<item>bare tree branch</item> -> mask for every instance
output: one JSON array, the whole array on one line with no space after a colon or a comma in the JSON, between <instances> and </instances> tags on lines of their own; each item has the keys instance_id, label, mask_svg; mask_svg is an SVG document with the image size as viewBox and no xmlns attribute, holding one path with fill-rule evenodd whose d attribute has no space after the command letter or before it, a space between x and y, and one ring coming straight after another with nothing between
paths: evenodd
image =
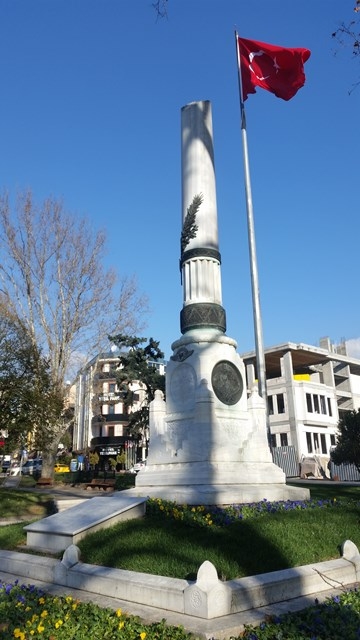
<instances>
[{"instance_id":1,"label":"bare tree branch","mask_svg":"<svg viewBox=\"0 0 360 640\"><path fill-rule=\"evenodd\" d=\"M8 195L0 195L0 250L2 258L0 266L0 313L10 313L23 328L29 338L49 361L49 373L54 384L65 387L65 379L72 378L74 363L78 364L79 358L88 359L108 344L108 335L120 332L137 333L142 330L148 309L146 296L138 293L135 277L123 276L118 284L114 271L104 268L105 236L103 232L94 233L86 220L69 215L64 209L62 202L53 198L47 199L39 206L35 203L31 192L27 191L18 197L16 205L12 210Z\"/></svg>"},{"instance_id":2,"label":"bare tree branch","mask_svg":"<svg viewBox=\"0 0 360 640\"><path fill-rule=\"evenodd\" d=\"M167 13L167 4L168 0L155 0L152 4L152 5L156 12L158 18L167 18L168 14Z\"/></svg>"},{"instance_id":3,"label":"bare tree branch","mask_svg":"<svg viewBox=\"0 0 360 640\"><path fill-rule=\"evenodd\" d=\"M338 28L332 33L332 37L337 41L338 45L342 48L350 47L353 59L360 56L360 17L357 15L356 18L348 22L342 22ZM356 14L360 13L360 0L356 0L354 10ZM350 95L360 84L360 79L355 82L349 92Z\"/></svg>"}]
</instances>

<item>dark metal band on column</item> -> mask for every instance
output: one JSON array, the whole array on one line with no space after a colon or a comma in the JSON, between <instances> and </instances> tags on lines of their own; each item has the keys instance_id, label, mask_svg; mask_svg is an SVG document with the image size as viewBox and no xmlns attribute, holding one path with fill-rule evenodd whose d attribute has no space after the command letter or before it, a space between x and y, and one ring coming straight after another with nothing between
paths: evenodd
<instances>
[{"instance_id":1,"label":"dark metal band on column","mask_svg":"<svg viewBox=\"0 0 360 640\"><path fill-rule=\"evenodd\" d=\"M225 333L226 329L226 314L224 308L220 305L213 303L196 303L185 306L181 311L180 316L181 333L183 334L191 329L202 327L216 328Z\"/></svg>"},{"instance_id":2,"label":"dark metal band on column","mask_svg":"<svg viewBox=\"0 0 360 640\"><path fill-rule=\"evenodd\" d=\"M221 255L219 251L214 249L208 248L196 248L185 251L182 255L180 261L180 270L185 262L195 258L211 258L218 261L221 265Z\"/></svg>"}]
</instances>

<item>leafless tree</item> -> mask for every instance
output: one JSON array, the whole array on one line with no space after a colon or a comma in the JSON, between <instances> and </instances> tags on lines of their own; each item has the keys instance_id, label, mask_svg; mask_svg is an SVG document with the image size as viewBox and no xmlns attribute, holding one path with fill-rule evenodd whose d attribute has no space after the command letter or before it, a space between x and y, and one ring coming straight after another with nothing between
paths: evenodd
<instances>
[{"instance_id":1,"label":"leafless tree","mask_svg":"<svg viewBox=\"0 0 360 640\"><path fill-rule=\"evenodd\" d=\"M341 48L346 47L350 47L351 51L353 57L360 57L360 0L355 0L354 11L357 17L347 22L342 22L338 28L332 33L332 37L336 40L338 44ZM357 80L349 91L349 94L360 85L360 80Z\"/></svg>"},{"instance_id":2,"label":"leafless tree","mask_svg":"<svg viewBox=\"0 0 360 640\"><path fill-rule=\"evenodd\" d=\"M62 387L65 401L67 386L65 382L73 377L74 367L79 368L80 358L84 361L108 344L108 335L121 331L137 334L144 326L144 318L148 310L146 296L139 295L135 277L124 276L118 284L114 271L104 269L105 236L103 232L94 232L88 222L66 212L61 201L50 197L39 205L34 200L32 193L28 191L19 194L13 206L7 193L0 196L0 251L1 255L0 272L0 313L11 313L19 322L31 340L48 359L51 376L54 384ZM54 459L66 425L60 415L52 442L43 454L43 476L52 477Z\"/></svg>"},{"instance_id":3,"label":"leafless tree","mask_svg":"<svg viewBox=\"0 0 360 640\"><path fill-rule=\"evenodd\" d=\"M168 0L155 0L152 4L152 5L156 12L158 18L166 18L167 16L167 4Z\"/></svg>"}]
</instances>

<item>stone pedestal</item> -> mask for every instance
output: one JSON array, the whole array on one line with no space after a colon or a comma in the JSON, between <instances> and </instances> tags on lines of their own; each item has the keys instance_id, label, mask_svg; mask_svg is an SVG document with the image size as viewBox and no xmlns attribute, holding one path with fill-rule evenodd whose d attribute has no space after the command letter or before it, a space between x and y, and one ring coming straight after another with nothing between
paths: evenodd
<instances>
[{"instance_id":1,"label":"stone pedestal","mask_svg":"<svg viewBox=\"0 0 360 640\"><path fill-rule=\"evenodd\" d=\"M221 257L219 251L211 106L209 101L190 103L182 109L182 224L180 261L183 289L183 306L180 317L181 338L172 344L173 354L166 368L166 403L159 391L150 407L150 441L147 465L139 473L136 479L136 490L143 495L164 498L190 504L228 504L263 500L284 500L288 498L305 498L310 495L307 489L287 488L283 471L273 463L268 445L264 403L255 387L247 398L244 365L236 350L238 344L226 335L226 316L221 297Z\"/></svg>"},{"instance_id":2,"label":"stone pedestal","mask_svg":"<svg viewBox=\"0 0 360 640\"><path fill-rule=\"evenodd\" d=\"M220 505L268 500L305 499L309 497L308 489L287 487L283 471L273 463L267 440L264 402L258 394L255 386L248 400L244 382L245 378L244 365L236 350L236 342L216 330L198 329L188 333L173 345L174 354L168 365L166 375L166 403L160 390L150 407L150 444L147 465L137 474L136 489L142 494L189 504Z\"/></svg>"}]
</instances>

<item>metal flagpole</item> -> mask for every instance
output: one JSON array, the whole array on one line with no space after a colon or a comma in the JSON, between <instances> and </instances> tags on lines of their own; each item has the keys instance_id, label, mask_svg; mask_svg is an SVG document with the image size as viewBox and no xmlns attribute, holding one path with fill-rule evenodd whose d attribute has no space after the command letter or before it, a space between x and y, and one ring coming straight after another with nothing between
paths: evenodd
<instances>
[{"instance_id":1,"label":"metal flagpole","mask_svg":"<svg viewBox=\"0 0 360 640\"><path fill-rule=\"evenodd\" d=\"M253 307L253 313L257 369L259 394L265 402L268 443L270 448L270 429L267 398L265 362L261 316L259 287L257 263L253 210L251 186L248 149L247 139L245 110L243 96L241 70L241 62L239 53L238 38L237 32L235 30L235 37L238 66L238 75L241 116L241 124L243 151L247 216L250 263Z\"/></svg>"}]
</instances>

